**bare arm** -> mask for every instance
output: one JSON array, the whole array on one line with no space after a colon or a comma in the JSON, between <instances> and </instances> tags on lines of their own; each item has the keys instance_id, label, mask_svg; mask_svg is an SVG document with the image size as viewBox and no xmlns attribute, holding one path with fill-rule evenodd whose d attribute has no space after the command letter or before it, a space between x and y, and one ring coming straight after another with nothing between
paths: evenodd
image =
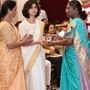
<instances>
[{"instance_id":1,"label":"bare arm","mask_svg":"<svg viewBox=\"0 0 90 90\"><path fill-rule=\"evenodd\" d=\"M21 46L25 46L30 45L33 41L32 37L33 36L29 35L26 34L23 38L23 39L17 42L15 42L7 43L7 47L10 49L16 48Z\"/></svg>"},{"instance_id":2,"label":"bare arm","mask_svg":"<svg viewBox=\"0 0 90 90\"><path fill-rule=\"evenodd\" d=\"M12 28L12 25L6 22L5 22L0 25L2 25L1 28L1 34L2 38L6 44L9 49L12 49L17 48L26 44L26 45L31 43L33 41L32 38L34 36L26 34L22 39L21 41L17 41L14 39L14 35L16 35L14 31L15 27L14 29L14 25Z\"/></svg>"},{"instance_id":3,"label":"bare arm","mask_svg":"<svg viewBox=\"0 0 90 90\"><path fill-rule=\"evenodd\" d=\"M48 43L45 44L49 45L60 45L64 46L69 45L73 43L73 39L71 38L67 38L60 40L52 41Z\"/></svg>"}]
</instances>

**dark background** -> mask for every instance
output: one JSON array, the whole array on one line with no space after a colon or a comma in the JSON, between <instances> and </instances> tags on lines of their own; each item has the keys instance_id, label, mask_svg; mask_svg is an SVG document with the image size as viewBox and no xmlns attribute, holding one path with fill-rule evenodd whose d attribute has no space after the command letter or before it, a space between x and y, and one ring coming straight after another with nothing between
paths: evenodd
<instances>
[{"instance_id":1,"label":"dark background","mask_svg":"<svg viewBox=\"0 0 90 90\"><path fill-rule=\"evenodd\" d=\"M65 13L65 10L68 0L41 0L42 9L46 10L48 17L49 21L52 22L62 22L62 21L67 19L67 17Z\"/></svg>"}]
</instances>

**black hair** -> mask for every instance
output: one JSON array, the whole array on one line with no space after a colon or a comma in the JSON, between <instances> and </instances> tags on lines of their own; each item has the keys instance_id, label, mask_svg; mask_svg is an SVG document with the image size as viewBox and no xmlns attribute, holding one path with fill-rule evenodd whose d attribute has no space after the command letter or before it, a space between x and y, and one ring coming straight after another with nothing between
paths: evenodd
<instances>
[{"instance_id":1,"label":"black hair","mask_svg":"<svg viewBox=\"0 0 90 90\"><path fill-rule=\"evenodd\" d=\"M83 20L85 20L87 17L87 13L84 11L82 11L82 13L80 15Z\"/></svg>"},{"instance_id":2,"label":"black hair","mask_svg":"<svg viewBox=\"0 0 90 90\"><path fill-rule=\"evenodd\" d=\"M8 13L8 9L11 10L16 6L16 2L12 0L8 0L6 1L2 4L2 5L0 13L0 20Z\"/></svg>"},{"instance_id":3,"label":"black hair","mask_svg":"<svg viewBox=\"0 0 90 90\"><path fill-rule=\"evenodd\" d=\"M77 0L71 0L73 1L69 1L69 5L74 9L77 8L79 14L82 19L85 20L87 17L87 15L85 11L82 11L82 7L79 1Z\"/></svg>"},{"instance_id":4,"label":"black hair","mask_svg":"<svg viewBox=\"0 0 90 90\"><path fill-rule=\"evenodd\" d=\"M44 18L42 19L40 20L42 21L46 20L48 19Z\"/></svg>"},{"instance_id":5,"label":"black hair","mask_svg":"<svg viewBox=\"0 0 90 90\"><path fill-rule=\"evenodd\" d=\"M54 25L54 26L56 25L52 22L48 23L50 24L45 25L44 30L46 35L48 33L50 25Z\"/></svg>"},{"instance_id":6,"label":"black hair","mask_svg":"<svg viewBox=\"0 0 90 90\"><path fill-rule=\"evenodd\" d=\"M38 11L35 17L39 16L40 12L40 10L37 2L35 1L37 0L28 0L24 5L23 10L22 8L22 13L25 18L30 18L29 13L30 12L28 12L31 7L32 9L32 4L34 4L35 3L37 7Z\"/></svg>"},{"instance_id":7,"label":"black hair","mask_svg":"<svg viewBox=\"0 0 90 90\"><path fill-rule=\"evenodd\" d=\"M19 21L18 22L17 21L15 25L18 29L20 23L23 21Z\"/></svg>"}]
</instances>

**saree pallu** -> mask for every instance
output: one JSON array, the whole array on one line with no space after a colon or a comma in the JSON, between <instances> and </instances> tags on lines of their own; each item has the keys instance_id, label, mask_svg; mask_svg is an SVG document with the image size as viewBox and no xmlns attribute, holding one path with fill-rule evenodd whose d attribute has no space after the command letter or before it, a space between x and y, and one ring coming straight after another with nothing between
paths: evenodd
<instances>
[{"instance_id":1,"label":"saree pallu","mask_svg":"<svg viewBox=\"0 0 90 90\"><path fill-rule=\"evenodd\" d=\"M75 20L74 18L68 26L67 34L66 37L69 37L73 39L74 40L72 45L68 46L66 46L64 53L62 65L61 76L61 81L60 90L90 90L90 62L88 56L88 41L86 31L85 32L86 28L85 25L81 19L77 18L75 18Z\"/></svg>"}]
</instances>

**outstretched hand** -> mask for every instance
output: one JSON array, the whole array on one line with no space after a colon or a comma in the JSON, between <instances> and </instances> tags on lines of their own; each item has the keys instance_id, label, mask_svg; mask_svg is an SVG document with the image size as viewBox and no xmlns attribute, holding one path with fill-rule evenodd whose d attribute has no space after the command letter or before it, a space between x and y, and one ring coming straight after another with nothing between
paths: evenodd
<instances>
[{"instance_id":1,"label":"outstretched hand","mask_svg":"<svg viewBox=\"0 0 90 90\"><path fill-rule=\"evenodd\" d=\"M43 37L42 40L39 41L42 46L46 46L50 43L48 42L52 42L48 40L47 41L46 37Z\"/></svg>"}]
</instances>

